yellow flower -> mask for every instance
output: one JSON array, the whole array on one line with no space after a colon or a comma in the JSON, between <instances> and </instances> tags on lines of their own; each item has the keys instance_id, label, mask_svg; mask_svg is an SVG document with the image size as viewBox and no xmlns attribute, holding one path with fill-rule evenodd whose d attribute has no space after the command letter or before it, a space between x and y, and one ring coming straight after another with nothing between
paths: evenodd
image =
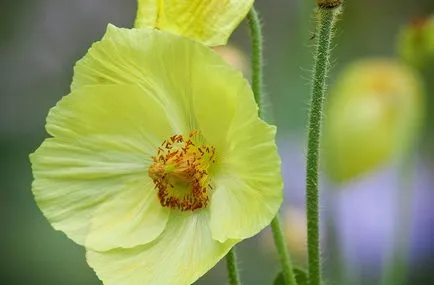
<instances>
[{"instance_id":1,"label":"yellow flower","mask_svg":"<svg viewBox=\"0 0 434 285\"><path fill-rule=\"evenodd\" d=\"M234 30L245 17L253 5L254 0L150 0L138 0L138 6L135 27L139 28L144 27L156 28L192 38L210 46L225 45L229 37Z\"/></svg>"},{"instance_id":2,"label":"yellow flower","mask_svg":"<svg viewBox=\"0 0 434 285\"><path fill-rule=\"evenodd\" d=\"M337 181L346 181L362 175L374 169L394 157L400 156L412 145L421 123L423 114L423 91L421 79L414 70L391 59L369 59L355 62L345 69L331 90L329 103L325 112L324 144L325 164L328 174Z\"/></svg>"},{"instance_id":3,"label":"yellow flower","mask_svg":"<svg viewBox=\"0 0 434 285\"><path fill-rule=\"evenodd\" d=\"M71 94L65 96L48 114L46 128L52 138L47 138L31 157L34 179L32 188L37 203L54 228L65 232L71 239L87 248L87 260L104 284L190 284L210 269L239 241L252 236L268 225L278 210L282 199L282 184L279 160L274 139L276 129L259 119L251 89L240 73L229 66L213 51L192 40L153 29L121 29L110 25L103 39L93 45L86 56L76 64Z\"/></svg>"}]
</instances>

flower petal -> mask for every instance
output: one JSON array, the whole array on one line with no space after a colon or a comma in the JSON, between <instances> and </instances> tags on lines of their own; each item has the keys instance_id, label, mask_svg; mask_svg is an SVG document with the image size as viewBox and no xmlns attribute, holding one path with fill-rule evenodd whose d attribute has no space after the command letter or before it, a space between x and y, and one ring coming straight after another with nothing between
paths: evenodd
<instances>
[{"instance_id":1,"label":"flower petal","mask_svg":"<svg viewBox=\"0 0 434 285\"><path fill-rule=\"evenodd\" d=\"M51 110L47 120L47 131L55 137L45 140L38 150L30 156L34 177L32 188L37 203L54 228L64 231L75 242L96 250L106 250L118 247L131 247L152 241L164 230L168 217L168 211L159 204L157 196L147 172L151 159L161 142L171 134L170 125L161 106L141 89L134 86L95 86L78 89L66 96Z\"/></svg>"},{"instance_id":2,"label":"flower petal","mask_svg":"<svg viewBox=\"0 0 434 285\"><path fill-rule=\"evenodd\" d=\"M135 27L149 27L167 31L195 39L207 45L214 46L226 44L229 37L234 30L245 17L253 4L254 0L211 0L207 1L199 0L163 0L159 1L153 0L138 0L138 6Z\"/></svg>"},{"instance_id":3,"label":"flower petal","mask_svg":"<svg viewBox=\"0 0 434 285\"><path fill-rule=\"evenodd\" d=\"M222 133L208 134L220 139L226 133L228 124L232 119L238 93L243 93L243 99L253 96L247 81L243 79L242 74L231 67L217 54L208 48L194 41L164 32L148 29L124 29L109 25L106 33L101 41L94 44L87 54L75 66L72 86L73 90L82 86L98 84L135 84L144 89L163 105L165 109L175 133L181 134L200 129L198 122L203 119L221 124ZM202 113L199 117L195 116L196 112Z\"/></svg>"},{"instance_id":4,"label":"flower petal","mask_svg":"<svg viewBox=\"0 0 434 285\"><path fill-rule=\"evenodd\" d=\"M274 139L276 129L259 119L255 115L256 109L251 96L250 99L240 99L235 116L228 130L227 143L230 147L220 156L219 170L213 178L216 188L211 198L210 208L211 214L211 229L213 238L222 242L228 239L242 239L247 238L257 233L269 224L272 219L276 215L282 201L282 193L283 185L280 170L280 161Z\"/></svg>"},{"instance_id":5,"label":"flower petal","mask_svg":"<svg viewBox=\"0 0 434 285\"><path fill-rule=\"evenodd\" d=\"M146 90L160 102L164 107L175 133L182 134L197 128L191 103L193 90L192 79L197 77L208 82L212 81L212 75L203 74L203 70L197 68L207 66L207 56L216 56L212 51L197 42L168 33L150 29L124 29L109 25L103 39L93 45L82 59L78 61L74 69L74 76L71 88L73 90L82 86L98 84L135 84Z\"/></svg>"},{"instance_id":6,"label":"flower petal","mask_svg":"<svg viewBox=\"0 0 434 285\"><path fill-rule=\"evenodd\" d=\"M215 55L202 59L210 64L205 65L199 63L196 68L202 70L203 76L198 75L193 80L193 98L194 110L198 126L207 143L216 147L218 155L225 151L232 144L228 139L228 132L237 111L238 104L248 104L252 112L251 115L257 118L257 105L248 98L253 98L253 94L247 82L242 76L242 74L226 64L219 56ZM212 76L213 80L206 80L207 76Z\"/></svg>"},{"instance_id":7,"label":"flower petal","mask_svg":"<svg viewBox=\"0 0 434 285\"><path fill-rule=\"evenodd\" d=\"M213 81L200 79L199 75L193 82L194 90L194 109L197 122L207 144L215 145L216 151L216 168L213 172L212 180L216 188L212 195L210 204L211 212L211 229L213 237L221 242L231 238L242 239L250 237L258 232L268 225L279 209L282 199L282 192L283 186L280 171L280 161L275 143L275 128L260 120L257 114L258 108L254 100L253 94L247 82L240 73L231 68L219 59L208 56L207 60L209 64L203 67L203 74L213 75Z\"/></svg>"},{"instance_id":8,"label":"flower petal","mask_svg":"<svg viewBox=\"0 0 434 285\"><path fill-rule=\"evenodd\" d=\"M126 284L130 285L153 284L158 285L175 284L179 285L190 284L194 282L211 268L227 253L238 240L229 240L222 244L212 239L209 227L209 214L206 210L198 213L172 213L165 230L158 239L148 244L129 249L117 249L106 252L87 251L87 261L104 283L108 285L119 285Z\"/></svg>"},{"instance_id":9,"label":"flower petal","mask_svg":"<svg viewBox=\"0 0 434 285\"><path fill-rule=\"evenodd\" d=\"M128 29L118 28L109 24L103 38L99 41L94 43L85 56L77 62L74 68L74 72L73 81L71 85L72 90L86 85L101 84L136 84L140 85L148 83L149 87L155 86L155 81L159 77L152 77L153 72L159 72L162 68L156 65L154 70L147 67L153 67L157 62L156 58L160 57L158 50L165 47L159 44L161 37L154 40L154 34L159 34L160 32L149 29Z\"/></svg>"}]
</instances>

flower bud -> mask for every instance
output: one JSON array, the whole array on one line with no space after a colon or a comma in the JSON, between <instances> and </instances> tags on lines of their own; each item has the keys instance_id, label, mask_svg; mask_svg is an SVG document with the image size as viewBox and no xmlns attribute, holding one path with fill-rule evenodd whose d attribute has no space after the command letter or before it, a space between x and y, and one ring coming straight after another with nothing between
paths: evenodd
<instances>
[{"instance_id":1,"label":"flower bud","mask_svg":"<svg viewBox=\"0 0 434 285\"><path fill-rule=\"evenodd\" d=\"M316 0L318 7L325 9L331 9L339 7L342 3L344 1L340 0Z\"/></svg>"},{"instance_id":2,"label":"flower bud","mask_svg":"<svg viewBox=\"0 0 434 285\"><path fill-rule=\"evenodd\" d=\"M287 207L283 209L282 222L282 228L285 236L285 240L290 252L292 257L296 263L302 263L306 262L307 256L307 250L306 246L307 232L306 219L305 215L304 210L296 207ZM264 232L261 242L262 242L263 248L266 253L276 253L273 238L271 231L266 231L268 232Z\"/></svg>"},{"instance_id":3,"label":"flower bud","mask_svg":"<svg viewBox=\"0 0 434 285\"><path fill-rule=\"evenodd\" d=\"M332 179L342 182L359 176L377 167L393 157L402 153L410 146L416 135L421 121L423 92L421 78L410 68L392 60L384 59L370 59L356 62L347 67L338 78L330 93L330 100L325 110L324 141L324 150L326 171Z\"/></svg>"},{"instance_id":4,"label":"flower bud","mask_svg":"<svg viewBox=\"0 0 434 285\"><path fill-rule=\"evenodd\" d=\"M434 63L434 15L429 18L423 18L415 19L410 23L402 28L398 37L397 46L398 53L401 59L402 59L407 63L418 68Z\"/></svg>"}]
</instances>

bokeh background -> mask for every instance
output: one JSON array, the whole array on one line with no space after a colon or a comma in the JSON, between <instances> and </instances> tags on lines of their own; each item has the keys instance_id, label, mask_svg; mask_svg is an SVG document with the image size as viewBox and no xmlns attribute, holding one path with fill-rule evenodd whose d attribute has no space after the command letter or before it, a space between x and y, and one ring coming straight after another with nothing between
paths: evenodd
<instances>
[{"instance_id":1,"label":"bokeh background","mask_svg":"<svg viewBox=\"0 0 434 285\"><path fill-rule=\"evenodd\" d=\"M63 233L54 231L36 206L31 193L32 177L28 155L35 150L46 136L44 122L48 111L60 98L68 93L74 63L83 56L91 44L102 37L108 22L123 27L132 27L136 6L135 0L21 0L23 1L0 1L0 241L0 284L101 284L85 261L84 250L66 238ZM422 72L427 85L426 122L414 154L414 171L411 195L400 192L400 166L392 159L359 178L344 184L337 184L324 179L322 186L322 243L325 275L330 284L381 284L383 268L402 273L400 267L390 269L386 261L393 260L395 244L403 237L408 250L408 269L405 284L434 284L434 132L433 124L434 96L434 65ZM313 29L313 1L299 0L256 0L264 24L265 42L265 80L275 121L279 128L278 141L283 161L283 173L285 180L285 200L282 210L289 245L295 265L305 266L304 165L310 70L312 65ZM371 57L391 57L396 55L396 38L401 27L415 17L423 17L434 13L434 2L430 0L367 0L363 1L346 1L344 15L338 26L336 43L333 52L333 68L330 81L349 63L357 59ZM244 284L271 284L279 269L269 230L238 245L241 273ZM224 261L196 283L198 284L226 284ZM243 22L230 41L248 55L249 51L247 25Z\"/></svg>"}]
</instances>

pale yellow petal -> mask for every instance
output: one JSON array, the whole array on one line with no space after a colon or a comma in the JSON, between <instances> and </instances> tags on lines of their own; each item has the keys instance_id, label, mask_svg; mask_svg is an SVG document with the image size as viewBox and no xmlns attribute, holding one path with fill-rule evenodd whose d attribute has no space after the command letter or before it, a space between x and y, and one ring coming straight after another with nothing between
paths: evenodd
<instances>
[{"instance_id":1,"label":"pale yellow petal","mask_svg":"<svg viewBox=\"0 0 434 285\"><path fill-rule=\"evenodd\" d=\"M164 32L148 29L123 29L109 25L106 33L102 40L94 44L86 56L77 63L75 68L72 89L93 84L136 84L154 96L164 107L175 133L182 134L200 128L194 112L201 112L209 120L215 118L214 114L219 116L218 121L227 125L234 114L233 107L236 103L234 98L241 92L245 96L253 96L247 82L242 77L241 73L236 71L212 50L194 41ZM201 103L196 107L193 100L203 101L207 107L201 111Z\"/></svg>"},{"instance_id":2,"label":"pale yellow petal","mask_svg":"<svg viewBox=\"0 0 434 285\"><path fill-rule=\"evenodd\" d=\"M207 1L199 0L138 0L138 6L135 27L146 27L155 28L192 38L210 46L224 45L233 31L245 17L253 5L254 0L211 0Z\"/></svg>"},{"instance_id":3,"label":"pale yellow petal","mask_svg":"<svg viewBox=\"0 0 434 285\"><path fill-rule=\"evenodd\" d=\"M213 267L230 249L237 241L231 240L221 243L212 239L209 227L209 214L205 209L195 214L190 212L180 213L172 212L165 230L158 239L146 245L128 249L117 249L106 252L96 252L88 249L87 260L89 264L95 271L105 285L140 285L144 284L163 285L182 285L191 284Z\"/></svg>"},{"instance_id":4,"label":"pale yellow petal","mask_svg":"<svg viewBox=\"0 0 434 285\"><path fill-rule=\"evenodd\" d=\"M161 106L141 89L134 86L121 85L117 86L95 86L78 89L62 99L51 111L47 119L47 131L55 137L47 139L31 157L34 180L32 188L36 200L41 210L55 228L63 231L75 242L97 250L105 250L118 247L131 247L154 240L164 229L168 215L167 210L160 205L152 182L147 173L151 160L162 140L168 137L171 133L170 125Z\"/></svg>"},{"instance_id":5,"label":"pale yellow petal","mask_svg":"<svg viewBox=\"0 0 434 285\"><path fill-rule=\"evenodd\" d=\"M278 211L282 201L282 179L280 169L280 161L275 143L275 127L270 126L254 116L256 109L251 96L251 100L244 99L240 100L236 110L236 114L228 130L227 143L230 147L225 150L219 157L221 161L213 179L216 188L211 198L210 208L211 212L211 227L213 238L222 241L233 238L243 239L253 236L269 224Z\"/></svg>"},{"instance_id":6,"label":"pale yellow petal","mask_svg":"<svg viewBox=\"0 0 434 285\"><path fill-rule=\"evenodd\" d=\"M258 109L252 92L247 82L240 73L225 64L218 58L207 56L207 62L211 63L203 67L203 74L213 75L213 81L206 81L200 77L193 81L195 90L194 95L194 108L197 122L206 143L216 147L216 163L212 173L212 183L216 188L212 195L210 202L211 216L211 227L213 238L222 241L233 238L240 239L250 237L257 233L269 224L279 209L282 199L282 179L280 169L280 161L275 143L275 128L259 119L257 113Z\"/></svg>"},{"instance_id":7,"label":"pale yellow petal","mask_svg":"<svg viewBox=\"0 0 434 285\"><path fill-rule=\"evenodd\" d=\"M203 59L200 54L204 53L208 54L213 53L205 47L191 40L167 33L150 29L123 29L109 25L103 39L93 45L82 59L78 61L74 69L74 75L71 87L73 90L82 86L97 84L135 84L148 91L164 107L175 133L187 133L193 129L197 129L191 108L192 88L192 79L196 76L203 76L201 70L193 70L194 63ZM207 81L212 81L212 76L204 76ZM201 63L202 67L206 65L206 61Z\"/></svg>"},{"instance_id":8,"label":"pale yellow petal","mask_svg":"<svg viewBox=\"0 0 434 285\"><path fill-rule=\"evenodd\" d=\"M252 112L250 115L254 118L256 117L257 105L248 98L253 96L247 81L243 78L242 74L226 64L221 58L214 54L208 54L202 57L204 61L210 64L202 64L198 63L195 67L195 71L198 75L193 80L193 98L194 110L198 126L207 143L216 147L218 157L230 147L232 143L228 137L228 131L233 121L240 104L248 104ZM213 78L212 80L206 80L209 76ZM199 73L202 69L202 75Z\"/></svg>"}]
</instances>

